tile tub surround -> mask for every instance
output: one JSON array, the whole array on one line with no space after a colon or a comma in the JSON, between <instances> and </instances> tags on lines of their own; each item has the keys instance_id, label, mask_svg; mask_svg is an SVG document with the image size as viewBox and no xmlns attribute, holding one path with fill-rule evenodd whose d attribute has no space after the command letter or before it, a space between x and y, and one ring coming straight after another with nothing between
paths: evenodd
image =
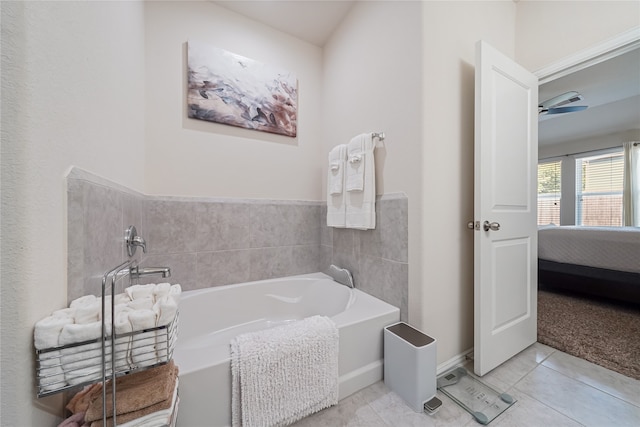
<instances>
[{"instance_id":1,"label":"tile tub surround","mask_svg":"<svg viewBox=\"0 0 640 427\"><path fill-rule=\"evenodd\" d=\"M128 260L124 239L124 231L130 225L136 225L138 233L144 236L143 215L143 201L145 196L132 190L99 177L75 167L67 175L67 297L69 301L87 294L101 295L102 275L108 270ZM134 257L140 261L142 255L142 251L138 249ZM119 283L116 292L120 292L128 284Z\"/></svg>"},{"instance_id":2,"label":"tile tub surround","mask_svg":"<svg viewBox=\"0 0 640 427\"><path fill-rule=\"evenodd\" d=\"M172 269L172 281L179 282L185 290L189 290L321 271L324 267L320 254L320 223L321 202L256 200L220 200L212 199L156 198L148 197L145 203L145 226L148 251L143 261L147 265L169 265Z\"/></svg>"},{"instance_id":3,"label":"tile tub surround","mask_svg":"<svg viewBox=\"0 0 640 427\"><path fill-rule=\"evenodd\" d=\"M184 290L189 290L321 271L324 267L320 249L320 202L233 200L145 196L107 185L87 174L83 179L68 178L68 301L86 294L100 294L103 273L128 259L124 245L124 229L133 224L147 243L147 254L137 249L136 256L142 266L170 266L172 272L171 283L180 283ZM140 284L162 281L160 277L150 276L141 279Z\"/></svg>"},{"instance_id":4,"label":"tile tub surround","mask_svg":"<svg viewBox=\"0 0 640 427\"><path fill-rule=\"evenodd\" d=\"M351 271L357 288L401 309L401 321L407 321L408 317L408 198L403 194L396 193L376 197L376 230L358 230L326 227L326 207L323 207L322 219L323 225L321 232L321 249L323 258L330 259L323 265L327 266L332 263ZM328 269L324 267L322 271L328 274Z\"/></svg>"},{"instance_id":5,"label":"tile tub surround","mask_svg":"<svg viewBox=\"0 0 640 427\"><path fill-rule=\"evenodd\" d=\"M99 295L103 273L128 259L123 239L125 229L133 224L147 243L147 254L138 249L135 256L143 266L169 266L172 270L171 282L180 284L187 290L323 271L332 263L352 269L357 284L362 290L400 308L405 320L408 282L407 245L407 198L401 194L378 197L376 210L378 221L376 230L334 230L326 226L325 202L171 197L147 196L74 167L67 176L68 216L68 301L86 294ZM146 277L142 283L162 281L160 277ZM121 284L115 292L119 292L126 284Z\"/></svg>"}]
</instances>

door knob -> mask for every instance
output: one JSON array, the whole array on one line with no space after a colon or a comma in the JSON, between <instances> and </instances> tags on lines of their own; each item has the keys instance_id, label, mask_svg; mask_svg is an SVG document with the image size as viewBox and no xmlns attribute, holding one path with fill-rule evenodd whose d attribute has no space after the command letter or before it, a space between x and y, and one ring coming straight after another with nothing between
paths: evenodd
<instances>
[{"instance_id":1,"label":"door knob","mask_svg":"<svg viewBox=\"0 0 640 427\"><path fill-rule=\"evenodd\" d=\"M496 222L494 222L484 221L483 225L484 231L490 231L488 230L497 231L500 229L500 224Z\"/></svg>"}]
</instances>

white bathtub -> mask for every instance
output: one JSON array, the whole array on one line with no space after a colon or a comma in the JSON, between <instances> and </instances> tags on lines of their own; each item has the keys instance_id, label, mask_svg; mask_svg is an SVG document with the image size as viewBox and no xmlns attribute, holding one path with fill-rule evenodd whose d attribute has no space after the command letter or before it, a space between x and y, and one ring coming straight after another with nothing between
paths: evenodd
<instances>
[{"instance_id":1,"label":"white bathtub","mask_svg":"<svg viewBox=\"0 0 640 427\"><path fill-rule=\"evenodd\" d=\"M335 282L322 272L304 275L183 292L180 303L180 315L179 336L173 357L180 370L180 402L177 423L182 427L225 426L231 424L231 392L230 339L239 334L266 328L317 314L331 317L339 329L339 399L343 398L381 379L383 374L383 327L399 321L399 309L367 294Z\"/></svg>"}]
</instances>

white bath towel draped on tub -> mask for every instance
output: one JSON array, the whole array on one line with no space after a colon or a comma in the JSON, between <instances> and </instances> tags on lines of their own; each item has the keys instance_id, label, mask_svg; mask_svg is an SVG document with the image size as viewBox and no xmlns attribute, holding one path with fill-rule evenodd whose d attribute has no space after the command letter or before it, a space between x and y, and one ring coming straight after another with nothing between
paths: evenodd
<instances>
[{"instance_id":1,"label":"white bath towel draped on tub","mask_svg":"<svg viewBox=\"0 0 640 427\"><path fill-rule=\"evenodd\" d=\"M332 320L323 316L313 316L305 319L265 330L239 335L231 341L232 391L232 426L284 426L327 407L338 403L338 330Z\"/></svg>"}]
</instances>

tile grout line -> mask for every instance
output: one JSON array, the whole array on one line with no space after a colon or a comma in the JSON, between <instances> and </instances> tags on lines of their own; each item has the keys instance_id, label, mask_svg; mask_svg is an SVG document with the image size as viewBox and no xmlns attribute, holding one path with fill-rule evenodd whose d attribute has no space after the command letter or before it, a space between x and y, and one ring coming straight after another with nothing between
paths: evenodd
<instances>
[{"instance_id":1,"label":"tile grout line","mask_svg":"<svg viewBox=\"0 0 640 427\"><path fill-rule=\"evenodd\" d=\"M550 366L542 365L544 367L569 379L577 382L592 389L605 394L620 401L635 407L640 408L640 405L614 395L607 391L596 387L594 385L584 382L581 380L568 375ZM588 362L591 363L593 362ZM629 378L631 377L626 377Z\"/></svg>"},{"instance_id":2,"label":"tile grout line","mask_svg":"<svg viewBox=\"0 0 640 427\"><path fill-rule=\"evenodd\" d=\"M581 426L585 427L585 425L580 422L572 417L552 407L541 401L537 398L522 390L516 387L526 377L534 371L539 367L542 366L542 361L535 366L535 367L516 382L509 390L514 389L523 394L547 408L552 411L559 414L564 417L569 419ZM554 352L556 351L554 348ZM543 361L547 359L545 358Z\"/></svg>"},{"instance_id":3,"label":"tile grout line","mask_svg":"<svg viewBox=\"0 0 640 427\"><path fill-rule=\"evenodd\" d=\"M624 404L628 404L634 407L640 408L638 405L621 398L617 396L613 395L606 391L598 388L590 384L584 382L580 380L546 365L543 365L543 362L547 360L550 356L559 351L554 349L554 352L549 355L532 370L522 377L512 388L516 388L516 385L520 383L524 378L534 371L539 367L544 367L542 368L548 369L554 372L554 374L558 374L571 381L574 381L578 383L591 389L609 396ZM568 415L561 412L549 406L520 389L516 389L520 392L530 397L539 402L545 406L550 408L566 417L571 419L581 425L584 425Z\"/></svg>"},{"instance_id":4,"label":"tile grout line","mask_svg":"<svg viewBox=\"0 0 640 427\"><path fill-rule=\"evenodd\" d=\"M536 365L525 374L508 389L509 390L515 389L520 393L525 395L549 409L569 419L582 426L585 425L566 414L552 407L541 401L535 397L516 387L521 383L525 378L541 366L547 368L543 363L559 350L557 350L550 347L553 351L550 353L539 362L536 362Z\"/></svg>"}]
</instances>

